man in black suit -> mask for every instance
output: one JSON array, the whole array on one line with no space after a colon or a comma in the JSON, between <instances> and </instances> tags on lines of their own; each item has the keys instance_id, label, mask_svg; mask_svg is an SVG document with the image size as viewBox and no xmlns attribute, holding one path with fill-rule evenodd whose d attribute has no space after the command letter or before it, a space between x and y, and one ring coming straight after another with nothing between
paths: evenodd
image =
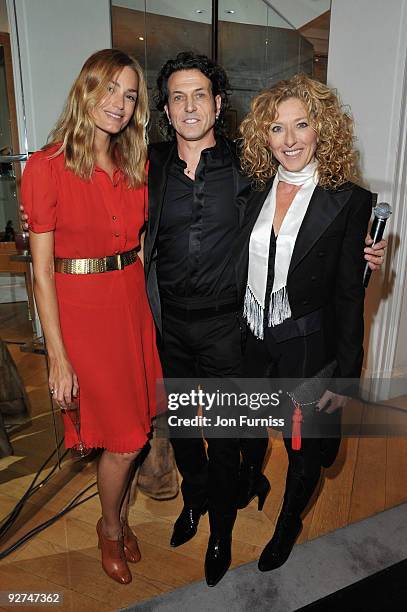
<instances>
[{"instance_id":1,"label":"man in black suit","mask_svg":"<svg viewBox=\"0 0 407 612\"><path fill-rule=\"evenodd\" d=\"M235 272L231 254L243 216L249 181L240 174L238 158L234 146L222 134L223 117L226 109L228 84L225 71L204 56L182 53L165 64L158 78L158 109L164 112L171 141L150 146L149 187L149 218L144 247L144 255L147 291L158 331L158 341L165 378L191 378L240 377L242 352ZM178 468L183 478L181 489L185 505L174 527L170 545L179 546L195 535L200 516L208 509L211 532L205 562L205 575L209 586L215 585L228 569L231 559L231 533L236 516L240 459L239 441L236 437L208 438L208 458L202 437L179 437L171 436Z\"/></svg>"}]
</instances>

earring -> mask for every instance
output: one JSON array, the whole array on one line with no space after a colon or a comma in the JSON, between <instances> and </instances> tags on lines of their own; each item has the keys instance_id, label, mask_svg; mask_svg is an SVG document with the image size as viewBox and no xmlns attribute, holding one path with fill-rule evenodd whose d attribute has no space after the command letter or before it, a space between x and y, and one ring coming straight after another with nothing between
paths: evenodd
<instances>
[{"instance_id":1,"label":"earring","mask_svg":"<svg viewBox=\"0 0 407 612\"><path fill-rule=\"evenodd\" d=\"M171 127L172 123L170 117L168 117L168 122Z\"/></svg>"},{"instance_id":2,"label":"earring","mask_svg":"<svg viewBox=\"0 0 407 612\"><path fill-rule=\"evenodd\" d=\"M216 120L219 119L219 113L216 113L216 117L215 115Z\"/></svg>"}]
</instances>

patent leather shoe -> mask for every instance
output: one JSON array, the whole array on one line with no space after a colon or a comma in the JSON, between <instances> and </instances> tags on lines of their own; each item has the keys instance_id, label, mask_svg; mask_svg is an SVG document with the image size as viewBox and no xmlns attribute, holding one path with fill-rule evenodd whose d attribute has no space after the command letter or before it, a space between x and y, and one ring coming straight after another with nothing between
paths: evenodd
<instances>
[{"instance_id":1,"label":"patent leather shoe","mask_svg":"<svg viewBox=\"0 0 407 612\"><path fill-rule=\"evenodd\" d=\"M207 505L205 504L198 509L185 506L184 507L175 523L170 543L171 547L177 547L187 542L195 536L201 516L205 514L207 510Z\"/></svg>"},{"instance_id":2,"label":"patent leather shoe","mask_svg":"<svg viewBox=\"0 0 407 612\"><path fill-rule=\"evenodd\" d=\"M102 518L100 518L97 524L96 529L98 535L99 547L101 549L102 559L102 566L107 575L120 584L127 584L131 582L132 577L125 558L123 542L123 537L121 536L117 539L113 540L106 538L102 530Z\"/></svg>"},{"instance_id":3,"label":"patent leather shoe","mask_svg":"<svg viewBox=\"0 0 407 612\"><path fill-rule=\"evenodd\" d=\"M238 509L244 509L256 496L258 499L258 509L260 512L263 508L265 500L270 490L270 484L266 476L254 468L254 466L250 466L242 470L239 480Z\"/></svg>"},{"instance_id":4,"label":"patent leather shoe","mask_svg":"<svg viewBox=\"0 0 407 612\"><path fill-rule=\"evenodd\" d=\"M123 538L124 552L126 561L133 563L138 563L141 559L141 555L138 544L138 540L136 536L131 529L127 521L122 523L123 529Z\"/></svg>"},{"instance_id":5,"label":"patent leather shoe","mask_svg":"<svg viewBox=\"0 0 407 612\"><path fill-rule=\"evenodd\" d=\"M284 513L279 516L273 537L268 543L262 552L258 564L259 571L267 571L276 569L284 564L287 560L292 550L296 540L302 528L302 523L301 518L297 515Z\"/></svg>"},{"instance_id":6,"label":"patent leather shoe","mask_svg":"<svg viewBox=\"0 0 407 612\"><path fill-rule=\"evenodd\" d=\"M231 561L231 534L219 536L210 534L207 551L205 559L205 577L208 586L213 587L220 581L230 567Z\"/></svg>"}]
</instances>

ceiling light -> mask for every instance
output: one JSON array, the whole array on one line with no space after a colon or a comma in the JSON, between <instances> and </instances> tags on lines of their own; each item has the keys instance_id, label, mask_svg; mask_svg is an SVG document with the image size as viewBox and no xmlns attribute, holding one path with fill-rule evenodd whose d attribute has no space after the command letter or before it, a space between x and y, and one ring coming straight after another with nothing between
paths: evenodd
<instances>
[{"instance_id":1,"label":"ceiling light","mask_svg":"<svg viewBox=\"0 0 407 612\"><path fill-rule=\"evenodd\" d=\"M226 10L225 12L228 14L234 14L235 12L235 10L234 10L230 9L232 10Z\"/></svg>"},{"instance_id":2,"label":"ceiling light","mask_svg":"<svg viewBox=\"0 0 407 612\"><path fill-rule=\"evenodd\" d=\"M207 9L197 9L194 11L198 14L201 14L207 11L205 10Z\"/></svg>"},{"instance_id":3,"label":"ceiling light","mask_svg":"<svg viewBox=\"0 0 407 612\"><path fill-rule=\"evenodd\" d=\"M144 37L143 36L139 36L138 38L140 41L144 41Z\"/></svg>"}]
</instances>

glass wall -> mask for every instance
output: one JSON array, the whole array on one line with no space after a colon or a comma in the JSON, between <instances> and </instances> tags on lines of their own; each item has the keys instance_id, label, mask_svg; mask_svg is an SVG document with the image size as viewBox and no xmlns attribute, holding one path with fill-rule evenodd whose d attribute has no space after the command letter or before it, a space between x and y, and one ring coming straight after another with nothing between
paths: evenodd
<instances>
[{"instance_id":1,"label":"glass wall","mask_svg":"<svg viewBox=\"0 0 407 612\"><path fill-rule=\"evenodd\" d=\"M167 59L175 57L181 50L188 50L211 56L212 4L211 0L199 0L199 8L194 8L188 0L172 2L160 0L112 0L112 37L113 45L135 56L140 62L145 70L151 102L151 117L150 140L155 141L162 139L158 127L158 114L154 109L153 97L157 74Z\"/></svg>"},{"instance_id":2,"label":"glass wall","mask_svg":"<svg viewBox=\"0 0 407 612\"><path fill-rule=\"evenodd\" d=\"M312 75L313 59L313 46L304 38L284 19L265 2L258 0L247 2L243 0L219 0L218 18L219 22L218 61L227 70L232 90L229 129L231 135L235 135L237 127L249 109L251 98L259 91L281 79L289 77L298 72L305 72ZM235 9L229 9L232 3Z\"/></svg>"},{"instance_id":3,"label":"glass wall","mask_svg":"<svg viewBox=\"0 0 407 612\"><path fill-rule=\"evenodd\" d=\"M190 50L217 58L227 71L232 88L231 109L228 118L229 136L235 136L240 122L249 108L250 99L260 90L276 81L301 71L312 74L314 53L312 45L286 20L271 7L269 2L261 0L218 0L218 15L212 15L212 0L202 0L194 4L187 0L178 0L171 2L160 0L112 0L112 29L114 45L136 56L146 70L149 91L152 99L157 74L164 62L183 50ZM157 123L156 111L152 110L152 124L150 137L152 141L160 139ZM214 41L213 32L218 33Z\"/></svg>"},{"instance_id":4,"label":"glass wall","mask_svg":"<svg viewBox=\"0 0 407 612\"><path fill-rule=\"evenodd\" d=\"M0 32L0 159L0 240L13 242L13 230L17 231L19 225L17 217L17 189L15 171L11 163L6 161L8 156L12 155L15 144L12 131L12 119L10 109L10 101L15 92L11 81L12 75L10 48L8 34Z\"/></svg>"}]
</instances>

